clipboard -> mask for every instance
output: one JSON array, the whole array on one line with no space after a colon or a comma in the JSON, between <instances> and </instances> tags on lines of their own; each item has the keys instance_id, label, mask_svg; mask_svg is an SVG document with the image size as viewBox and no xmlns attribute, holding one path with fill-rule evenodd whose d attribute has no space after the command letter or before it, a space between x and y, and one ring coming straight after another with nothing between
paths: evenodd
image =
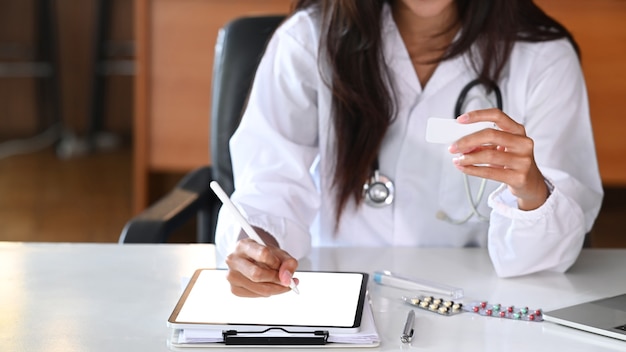
<instances>
[{"instance_id":1,"label":"clipboard","mask_svg":"<svg viewBox=\"0 0 626 352\"><path fill-rule=\"evenodd\" d=\"M194 273L169 318L167 324L173 331L168 343L173 347L213 347L238 345L253 346L279 345L284 346L325 346L338 337L359 337L363 320L367 322L369 340L363 345L374 346L378 344L378 334L372 339L373 318L370 305L366 299L368 274L359 272L326 272L298 271L293 276L299 278L300 295L292 292L269 297L255 298L238 297L231 293L230 285L226 279L227 270L215 269L198 269ZM206 338L185 338L185 334L199 336ZM362 318L366 307L366 319Z\"/></svg>"},{"instance_id":2,"label":"clipboard","mask_svg":"<svg viewBox=\"0 0 626 352\"><path fill-rule=\"evenodd\" d=\"M380 346L380 339L374 321L370 302L366 299L362 320L360 332L343 334L337 333L330 333L324 337L325 343L306 341L312 337L310 332L302 334L298 332L284 332L283 337L289 337L282 340L273 339L281 335L271 335L277 331L256 333L243 343L227 344L222 338L223 331L183 329L172 329L167 341L168 348L173 351L187 351L192 348L197 351L202 350L209 350L213 348L244 347L249 347L298 348L368 348ZM247 332L238 332L245 336Z\"/></svg>"}]
</instances>

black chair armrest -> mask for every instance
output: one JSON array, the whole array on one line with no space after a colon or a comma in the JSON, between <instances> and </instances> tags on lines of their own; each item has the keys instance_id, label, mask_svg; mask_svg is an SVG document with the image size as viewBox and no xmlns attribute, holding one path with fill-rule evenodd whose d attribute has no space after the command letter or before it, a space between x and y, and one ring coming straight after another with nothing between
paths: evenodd
<instances>
[{"instance_id":1,"label":"black chair armrest","mask_svg":"<svg viewBox=\"0 0 626 352\"><path fill-rule=\"evenodd\" d=\"M189 173L166 195L141 213L127 222L120 236L119 243L164 243L172 233L197 215L198 227L197 242L210 243L214 242L214 230L217 211L221 203L210 189L209 184L212 178L212 167L206 166L197 169Z\"/></svg>"}]
</instances>

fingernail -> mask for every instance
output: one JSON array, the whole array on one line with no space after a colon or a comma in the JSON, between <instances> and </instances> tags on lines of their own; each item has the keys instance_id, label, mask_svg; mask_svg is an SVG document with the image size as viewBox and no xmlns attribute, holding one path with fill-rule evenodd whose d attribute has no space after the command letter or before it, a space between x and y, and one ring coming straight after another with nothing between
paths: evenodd
<instances>
[{"instance_id":1,"label":"fingernail","mask_svg":"<svg viewBox=\"0 0 626 352\"><path fill-rule=\"evenodd\" d=\"M281 282L284 286L289 286L291 282L293 275L292 277L292 273L286 270L281 273L279 278Z\"/></svg>"},{"instance_id":2,"label":"fingernail","mask_svg":"<svg viewBox=\"0 0 626 352\"><path fill-rule=\"evenodd\" d=\"M463 156L458 156L460 157L456 157L452 159L452 160L455 165L460 165L461 163L462 158L463 160Z\"/></svg>"},{"instance_id":3,"label":"fingernail","mask_svg":"<svg viewBox=\"0 0 626 352\"><path fill-rule=\"evenodd\" d=\"M448 149L450 153L456 153L458 152L458 148L456 144L453 144L449 146Z\"/></svg>"},{"instance_id":4,"label":"fingernail","mask_svg":"<svg viewBox=\"0 0 626 352\"><path fill-rule=\"evenodd\" d=\"M457 119L457 121L461 122L465 122L469 121L469 117L467 113L460 115Z\"/></svg>"}]
</instances>

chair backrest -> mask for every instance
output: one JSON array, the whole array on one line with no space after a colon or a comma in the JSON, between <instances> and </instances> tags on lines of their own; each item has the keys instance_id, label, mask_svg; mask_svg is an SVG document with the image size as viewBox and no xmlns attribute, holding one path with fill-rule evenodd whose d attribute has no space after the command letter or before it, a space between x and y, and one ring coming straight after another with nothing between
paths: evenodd
<instances>
[{"instance_id":1,"label":"chair backrest","mask_svg":"<svg viewBox=\"0 0 626 352\"><path fill-rule=\"evenodd\" d=\"M239 125L248 94L259 62L269 39L275 30L286 17L282 15L268 15L266 16L244 17L233 20L224 26L220 31L217 39L213 72L211 107L211 144L212 178L221 184L226 193L231 194L234 189L229 143L230 138Z\"/></svg>"}]
</instances>

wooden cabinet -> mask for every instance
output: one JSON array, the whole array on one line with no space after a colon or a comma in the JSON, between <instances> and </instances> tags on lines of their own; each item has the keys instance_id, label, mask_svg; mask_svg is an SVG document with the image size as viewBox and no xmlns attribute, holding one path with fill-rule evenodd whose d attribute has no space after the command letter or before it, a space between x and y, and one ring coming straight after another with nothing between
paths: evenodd
<instances>
[{"instance_id":1,"label":"wooden cabinet","mask_svg":"<svg viewBox=\"0 0 626 352\"><path fill-rule=\"evenodd\" d=\"M244 14L265 13L288 13L291 0L135 0L135 17L137 52L134 123L134 211L138 212L147 205L150 175L154 172L183 173L199 166L210 163L209 148L209 120L213 51L218 29L231 19ZM603 181L611 185L626 185L626 144L624 135L626 120L620 115L626 111L626 66L623 61L626 56L626 2L611 0L537 0L538 4L572 31L581 47L583 65L588 85L595 138Z\"/></svg>"}]
</instances>

